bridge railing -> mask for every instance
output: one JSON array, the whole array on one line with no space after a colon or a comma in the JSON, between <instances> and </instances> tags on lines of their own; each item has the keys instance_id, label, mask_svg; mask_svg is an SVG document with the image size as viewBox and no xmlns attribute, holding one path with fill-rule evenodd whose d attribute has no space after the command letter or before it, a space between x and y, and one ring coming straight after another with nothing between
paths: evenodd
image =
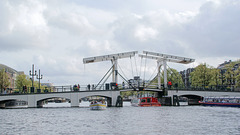
<instances>
[{"instance_id":1,"label":"bridge railing","mask_svg":"<svg viewBox=\"0 0 240 135\"><path fill-rule=\"evenodd\" d=\"M96 84L87 85L74 85L56 86L46 87L40 91L36 89L32 93L30 88L29 86L26 90L13 88L14 89L9 89L9 88L5 90L1 90L0 95L19 94L27 94L44 93L63 92L70 92L89 91L110 90L114 90L119 89L117 90L128 89L132 89L132 86L119 84L117 86L112 86L109 84L96 85ZM236 88L227 86L221 86L211 85L213 86L202 87L204 86L179 87L170 86L166 89L169 90L177 90L182 91L180 90L197 91L221 91L236 92L240 92L240 88ZM133 85L133 87L140 88L138 87L142 87L145 89L159 89L157 84L155 83L154 85L154 83L150 85L143 84L143 85L136 86L138 85ZM161 89L164 89L162 85ZM145 87L148 86L147 88Z\"/></svg>"}]
</instances>

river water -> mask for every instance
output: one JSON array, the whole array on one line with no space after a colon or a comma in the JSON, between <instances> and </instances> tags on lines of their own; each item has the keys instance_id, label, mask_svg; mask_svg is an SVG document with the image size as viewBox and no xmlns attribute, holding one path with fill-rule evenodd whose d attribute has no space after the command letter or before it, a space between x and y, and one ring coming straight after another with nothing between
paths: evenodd
<instances>
[{"instance_id":1,"label":"river water","mask_svg":"<svg viewBox=\"0 0 240 135\"><path fill-rule=\"evenodd\" d=\"M97 134L104 135L186 135L200 135L204 134L219 135L240 135L240 108L213 107L191 106L169 107L134 107L130 106L130 103L125 102L124 107L118 108L112 107L102 111L93 111L88 108L88 103L78 108L71 108L69 103L54 103L45 105L44 108L13 109L0 109L0 134L15 135L15 134L32 135L39 135L44 134L49 135L53 135L57 134L62 135L67 135L71 134L75 135L93 135Z\"/></svg>"}]
</instances>

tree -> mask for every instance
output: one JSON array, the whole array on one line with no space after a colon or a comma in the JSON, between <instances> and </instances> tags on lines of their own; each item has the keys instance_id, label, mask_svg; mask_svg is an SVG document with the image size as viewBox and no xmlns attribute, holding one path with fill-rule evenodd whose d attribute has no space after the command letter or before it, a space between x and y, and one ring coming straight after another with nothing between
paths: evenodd
<instances>
[{"instance_id":1,"label":"tree","mask_svg":"<svg viewBox=\"0 0 240 135\"><path fill-rule=\"evenodd\" d=\"M179 87L184 86L184 85L181 75L176 69L170 68L169 68L167 72L167 77L168 83L170 80L173 85L173 87ZM164 81L163 77L162 79L162 83ZM162 76L165 76L163 74L162 72Z\"/></svg>"},{"instance_id":2,"label":"tree","mask_svg":"<svg viewBox=\"0 0 240 135\"><path fill-rule=\"evenodd\" d=\"M234 71L234 72L236 79L236 87L240 87L240 65L237 70Z\"/></svg>"},{"instance_id":3,"label":"tree","mask_svg":"<svg viewBox=\"0 0 240 135\"><path fill-rule=\"evenodd\" d=\"M211 76L209 83L209 85L214 86L216 86L221 84L221 80L220 77L221 79L220 69L215 68L211 67L210 70L210 78Z\"/></svg>"},{"instance_id":4,"label":"tree","mask_svg":"<svg viewBox=\"0 0 240 135\"><path fill-rule=\"evenodd\" d=\"M9 88L10 82L11 81L9 81L7 73L6 74L5 69L1 69L3 70L0 70L0 84L1 92L2 94L3 90L7 88L8 86Z\"/></svg>"},{"instance_id":5,"label":"tree","mask_svg":"<svg viewBox=\"0 0 240 135\"><path fill-rule=\"evenodd\" d=\"M170 68L167 70L167 81L171 81L173 85L173 87L176 87L183 86L184 83L183 82L181 75L176 69ZM163 85L164 81L164 72L161 72L161 82ZM158 83L158 82L157 78L158 80L157 76L153 82L154 83Z\"/></svg>"},{"instance_id":6,"label":"tree","mask_svg":"<svg viewBox=\"0 0 240 135\"><path fill-rule=\"evenodd\" d=\"M20 74L22 75L18 75L16 78L16 82L15 80L17 89L22 90L23 89L23 85L24 86L30 87L31 86L31 82L30 78L26 75L24 74Z\"/></svg>"},{"instance_id":7,"label":"tree","mask_svg":"<svg viewBox=\"0 0 240 135\"><path fill-rule=\"evenodd\" d=\"M192 73L190 73L191 77L191 81L193 86L201 87L203 86L205 87L209 85L210 83L211 76L210 71L210 69L208 65L205 64L207 63L203 63L203 64L198 65Z\"/></svg>"}]
</instances>

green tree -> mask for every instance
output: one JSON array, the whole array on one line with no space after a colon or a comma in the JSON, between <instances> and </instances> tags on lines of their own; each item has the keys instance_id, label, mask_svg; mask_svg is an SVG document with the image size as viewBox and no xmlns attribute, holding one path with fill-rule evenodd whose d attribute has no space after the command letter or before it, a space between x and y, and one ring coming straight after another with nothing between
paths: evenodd
<instances>
[{"instance_id":1,"label":"green tree","mask_svg":"<svg viewBox=\"0 0 240 135\"><path fill-rule=\"evenodd\" d=\"M237 70L234 71L235 76L236 80L236 87L240 87L240 65Z\"/></svg>"},{"instance_id":2,"label":"green tree","mask_svg":"<svg viewBox=\"0 0 240 135\"><path fill-rule=\"evenodd\" d=\"M205 64L207 63L203 63L203 64L198 65L192 73L190 73L191 77L192 86L203 87L201 86L205 87L209 85L210 84L210 80L212 76L211 77L210 69L208 65Z\"/></svg>"},{"instance_id":3,"label":"green tree","mask_svg":"<svg viewBox=\"0 0 240 135\"><path fill-rule=\"evenodd\" d=\"M178 87L182 87L184 85L181 75L176 69L170 68L167 70L167 81L171 81L174 88L175 86ZM161 84L164 84L164 72L161 72ZM153 83L157 84L158 82L157 78L158 80L157 76L154 81L151 83Z\"/></svg>"},{"instance_id":4,"label":"green tree","mask_svg":"<svg viewBox=\"0 0 240 135\"><path fill-rule=\"evenodd\" d=\"M20 91L23 89L23 85L24 86L30 87L31 86L31 82L30 78L26 75L24 74L20 74L22 75L18 75L16 78L16 81L15 81L17 89L19 89Z\"/></svg>"},{"instance_id":5,"label":"green tree","mask_svg":"<svg viewBox=\"0 0 240 135\"><path fill-rule=\"evenodd\" d=\"M210 86L216 86L221 84L221 80L220 77L221 79L220 69L215 68L211 67L210 70L210 78L211 76L209 83Z\"/></svg>"},{"instance_id":6,"label":"green tree","mask_svg":"<svg viewBox=\"0 0 240 135\"><path fill-rule=\"evenodd\" d=\"M7 73L6 74L5 69L1 69L3 70L0 70L0 84L1 92L2 94L3 90L10 86L10 81L9 81Z\"/></svg>"},{"instance_id":7,"label":"green tree","mask_svg":"<svg viewBox=\"0 0 240 135\"><path fill-rule=\"evenodd\" d=\"M184 85L181 75L176 69L170 68L167 70L167 80L172 82L173 87L175 87L176 84L176 87L184 87ZM164 78L162 77L162 80L160 81L164 82ZM164 76L163 72L162 75L162 76Z\"/></svg>"}]
</instances>

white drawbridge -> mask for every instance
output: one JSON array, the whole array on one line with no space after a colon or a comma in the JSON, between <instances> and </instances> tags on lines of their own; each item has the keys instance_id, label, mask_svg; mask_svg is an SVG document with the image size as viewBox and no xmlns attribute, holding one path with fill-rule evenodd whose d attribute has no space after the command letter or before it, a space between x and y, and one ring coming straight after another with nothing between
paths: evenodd
<instances>
[{"instance_id":1,"label":"white drawbridge","mask_svg":"<svg viewBox=\"0 0 240 135\"><path fill-rule=\"evenodd\" d=\"M158 88L161 89L161 75L160 77L161 69L162 64L164 68L164 88L167 88L167 62L172 62L176 63L187 64L191 63L195 61L195 59L188 58L184 57L177 56L164 54L152 52L147 51L143 51L143 54L139 54L139 57L144 58L152 59L157 60L158 70L158 75L157 73L158 81Z\"/></svg>"}]
</instances>

